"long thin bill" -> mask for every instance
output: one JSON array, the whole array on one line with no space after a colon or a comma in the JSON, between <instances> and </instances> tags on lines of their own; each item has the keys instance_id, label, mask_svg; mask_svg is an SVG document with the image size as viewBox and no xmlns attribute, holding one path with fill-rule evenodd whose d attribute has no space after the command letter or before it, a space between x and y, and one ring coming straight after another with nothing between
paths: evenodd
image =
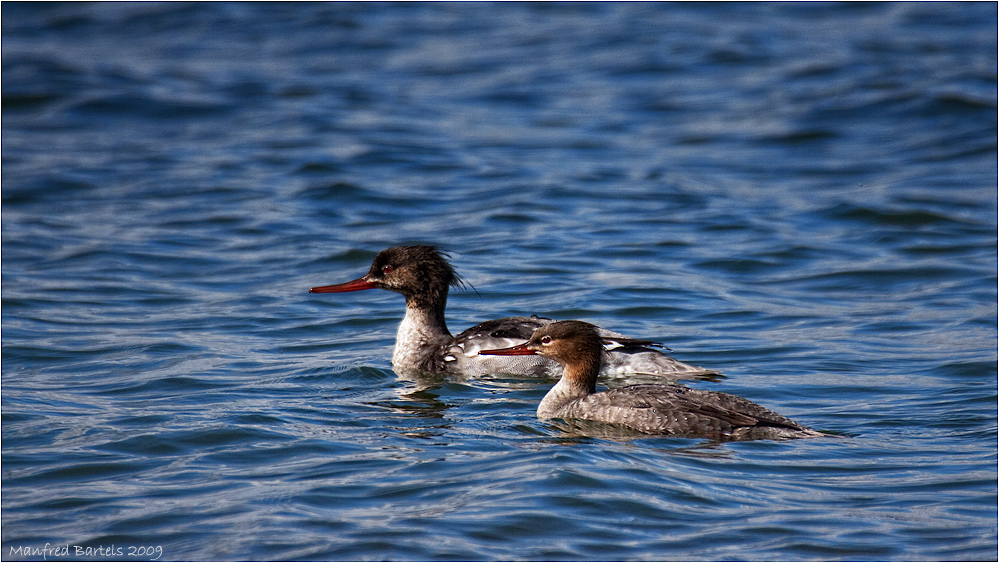
<instances>
[{"instance_id":1,"label":"long thin bill","mask_svg":"<svg viewBox=\"0 0 999 563\"><path fill-rule=\"evenodd\" d=\"M310 288L310 293L333 293L357 291L377 288L377 285L367 280L363 277L355 280L339 284Z\"/></svg>"},{"instance_id":2,"label":"long thin bill","mask_svg":"<svg viewBox=\"0 0 999 563\"><path fill-rule=\"evenodd\" d=\"M528 348L526 343L504 349L484 350L480 350L479 355L500 355L504 356L523 355L534 355L537 353L535 350Z\"/></svg>"}]
</instances>

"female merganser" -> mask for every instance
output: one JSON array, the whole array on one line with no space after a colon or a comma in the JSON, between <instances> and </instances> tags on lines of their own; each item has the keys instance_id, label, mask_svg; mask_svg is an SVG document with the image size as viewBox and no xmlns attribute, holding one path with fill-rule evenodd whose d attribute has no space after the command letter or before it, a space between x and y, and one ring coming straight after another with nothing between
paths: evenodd
<instances>
[{"instance_id":1,"label":"female merganser","mask_svg":"<svg viewBox=\"0 0 999 563\"><path fill-rule=\"evenodd\" d=\"M440 251L431 246L401 246L383 250L376 256L368 273L359 279L339 284L312 288L309 293L336 293L381 288L402 294L406 300L406 315L399 326L392 361L393 367L398 371L416 370L425 372L461 374L471 376L501 373L541 377L561 375L562 369L558 362L540 356L516 358L483 357L480 350L502 348L527 341L537 329L552 323L552 319L537 317L510 317L483 322L453 337L446 326L444 313L450 286L464 288L464 283ZM661 344L649 341L631 339L614 332L598 329L602 337L612 344L601 354L600 369L603 374L636 373L655 374L678 378L719 376L717 372L682 363L652 348Z\"/></svg>"},{"instance_id":2,"label":"female merganser","mask_svg":"<svg viewBox=\"0 0 999 563\"><path fill-rule=\"evenodd\" d=\"M743 440L818 437L827 435L812 430L746 399L725 393L693 389L676 385L658 384L635 385L598 392L595 388L605 341L594 325L580 321L561 321L548 324L536 330L527 343L499 350L482 350L479 354L507 356L536 355L553 359L564 366L564 372L560 380L544 397L537 410L538 419L579 419L615 424L649 434L707 438L723 440Z\"/></svg>"}]
</instances>

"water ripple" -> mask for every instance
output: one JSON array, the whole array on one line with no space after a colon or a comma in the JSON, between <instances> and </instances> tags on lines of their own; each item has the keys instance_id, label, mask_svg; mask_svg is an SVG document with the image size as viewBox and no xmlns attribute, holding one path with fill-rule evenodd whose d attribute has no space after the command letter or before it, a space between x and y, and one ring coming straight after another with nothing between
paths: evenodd
<instances>
[{"instance_id":1,"label":"water ripple","mask_svg":"<svg viewBox=\"0 0 999 563\"><path fill-rule=\"evenodd\" d=\"M162 546L162 560L461 560L996 559L996 535L996 8L994 4L341 4L3 4L3 185L2 406L4 559L53 559L30 551L45 546ZM313 296L307 288L357 278L382 247L433 243L452 251L455 265L475 290L451 294L447 319L455 333L485 319L529 313L588 320L634 336L664 341L684 361L721 370L727 377L689 385L737 393L842 438L808 441L729 443L623 434L612 428L536 420L535 409L552 382L403 376L391 372L390 353L405 300L386 291ZM612 386L649 382L637 376L602 382Z\"/></svg>"}]
</instances>

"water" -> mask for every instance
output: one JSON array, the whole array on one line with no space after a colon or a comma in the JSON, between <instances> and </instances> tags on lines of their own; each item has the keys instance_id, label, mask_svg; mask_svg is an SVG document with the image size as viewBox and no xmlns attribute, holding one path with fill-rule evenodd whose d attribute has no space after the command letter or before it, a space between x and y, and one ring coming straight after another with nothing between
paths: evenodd
<instances>
[{"instance_id":1,"label":"water","mask_svg":"<svg viewBox=\"0 0 999 563\"><path fill-rule=\"evenodd\" d=\"M2 559L202 560L321 559L346 560L995 560L997 556L997 53L996 4L292 4L4 4L3 13L2 259ZM740 394L842 439L733 443L658 438L626 439L578 435L532 414L552 382L399 377L388 363L403 299L385 292L310 296L307 288L359 277L379 249L405 243L435 243L453 251L457 269L478 290L453 293L447 317L453 332L497 316L531 313L588 320L636 337L663 340L682 361L722 370L728 379L691 385Z\"/></svg>"}]
</instances>

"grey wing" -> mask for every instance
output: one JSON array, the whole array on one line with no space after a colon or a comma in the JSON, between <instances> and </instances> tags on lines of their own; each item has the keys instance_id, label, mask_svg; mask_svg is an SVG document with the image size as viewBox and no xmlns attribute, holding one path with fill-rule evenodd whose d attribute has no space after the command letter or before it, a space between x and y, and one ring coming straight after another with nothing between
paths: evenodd
<instances>
[{"instance_id":1,"label":"grey wing","mask_svg":"<svg viewBox=\"0 0 999 563\"><path fill-rule=\"evenodd\" d=\"M780 433L785 430L797 432L810 432L807 428L790 419L746 399L729 394L670 385L647 384L611 390L586 397L580 403L589 400L595 404L585 406L582 410L602 409L615 409L613 416L620 418L619 423L649 433L723 438L750 429L772 428Z\"/></svg>"},{"instance_id":2,"label":"grey wing","mask_svg":"<svg viewBox=\"0 0 999 563\"><path fill-rule=\"evenodd\" d=\"M738 426L758 426L781 427L804 431L806 428L793 420L745 398L730 394L705 390L684 388L686 395L698 400L704 412L718 412L719 416L740 417L745 417L754 420L752 424L738 424Z\"/></svg>"},{"instance_id":3,"label":"grey wing","mask_svg":"<svg viewBox=\"0 0 999 563\"><path fill-rule=\"evenodd\" d=\"M648 395L663 405L694 414L715 418L735 428L741 427L760 426L787 428L797 430L805 430L806 428L793 420L745 398L726 393L678 386L656 385L643 386L649 388Z\"/></svg>"},{"instance_id":4,"label":"grey wing","mask_svg":"<svg viewBox=\"0 0 999 563\"><path fill-rule=\"evenodd\" d=\"M674 386L652 385L639 385L597 393L579 400L571 406L571 411L563 414L567 417L610 422L649 434L720 438L730 433L734 427L729 423L716 417L697 411L696 404L675 393Z\"/></svg>"}]
</instances>

